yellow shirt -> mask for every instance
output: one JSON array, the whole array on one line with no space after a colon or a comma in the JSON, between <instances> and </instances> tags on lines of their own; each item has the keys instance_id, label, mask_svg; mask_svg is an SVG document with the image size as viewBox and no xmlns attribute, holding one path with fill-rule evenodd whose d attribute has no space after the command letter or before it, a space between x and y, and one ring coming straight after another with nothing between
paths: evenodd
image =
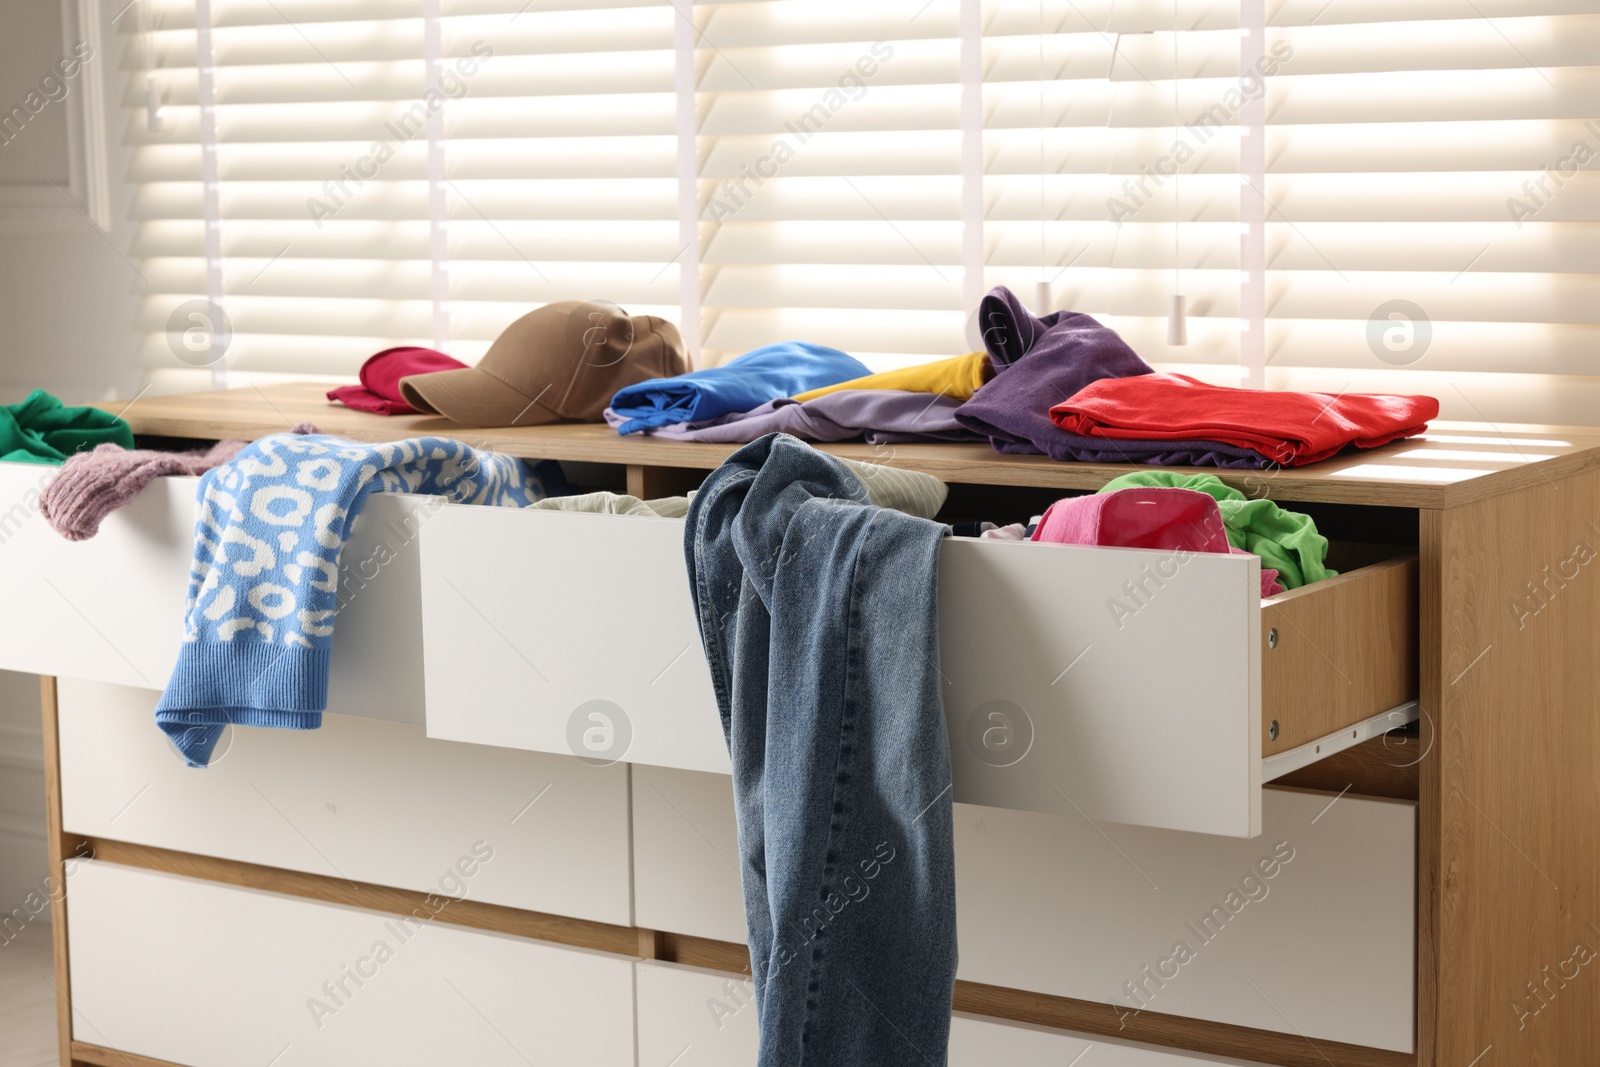
<instances>
[{"instance_id":1,"label":"yellow shirt","mask_svg":"<svg viewBox=\"0 0 1600 1067\"><path fill-rule=\"evenodd\" d=\"M871 375L797 394L793 399L803 402L826 394L844 390L896 390L944 395L959 400L968 400L985 381L988 370L987 354L981 351L946 359Z\"/></svg>"}]
</instances>

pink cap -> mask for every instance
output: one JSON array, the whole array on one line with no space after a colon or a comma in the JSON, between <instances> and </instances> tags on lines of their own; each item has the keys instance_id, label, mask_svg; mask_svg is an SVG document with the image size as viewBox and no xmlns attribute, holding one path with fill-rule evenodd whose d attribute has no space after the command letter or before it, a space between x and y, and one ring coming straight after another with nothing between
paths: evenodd
<instances>
[{"instance_id":1,"label":"pink cap","mask_svg":"<svg viewBox=\"0 0 1600 1067\"><path fill-rule=\"evenodd\" d=\"M1137 487L1113 492L1062 499L1049 506L1033 535L1035 541L1090 545L1227 553L1231 550L1216 501L1206 494L1192 490L1173 488Z\"/></svg>"},{"instance_id":2,"label":"pink cap","mask_svg":"<svg viewBox=\"0 0 1600 1067\"><path fill-rule=\"evenodd\" d=\"M403 401L399 387L400 380L406 376L465 368L465 364L433 348L402 346L383 350L368 358L359 371L361 385L339 387L329 391L326 397L331 401L337 401L353 409L385 416L415 414L416 409Z\"/></svg>"}]
</instances>

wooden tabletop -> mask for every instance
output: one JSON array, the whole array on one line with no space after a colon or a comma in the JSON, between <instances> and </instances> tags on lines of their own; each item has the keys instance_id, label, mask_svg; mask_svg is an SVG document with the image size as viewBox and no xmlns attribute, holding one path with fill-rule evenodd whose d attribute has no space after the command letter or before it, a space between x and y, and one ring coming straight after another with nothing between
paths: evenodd
<instances>
[{"instance_id":1,"label":"wooden tabletop","mask_svg":"<svg viewBox=\"0 0 1600 1067\"><path fill-rule=\"evenodd\" d=\"M1454 506L1600 465L1600 429L1438 421L1425 435L1369 450L1348 451L1332 459L1304 467L1261 471L1189 470L1213 474L1251 495L1290 501L1333 502L1425 508ZM126 418L135 434L202 439L240 438L250 440L311 421L324 433L374 443L421 435L446 436L518 457L708 470L719 465L740 446L672 441L637 435L622 437L605 425L571 424L510 428L466 428L441 417L421 415L381 417L327 402L323 383L295 383L102 403L97 406ZM1005 456L982 444L907 444L878 446L846 442L818 446L831 454L925 471L949 482L1093 490L1121 473L1148 468L1114 464L1059 463L1042 456Z\"/></svg>"}]
</instances>

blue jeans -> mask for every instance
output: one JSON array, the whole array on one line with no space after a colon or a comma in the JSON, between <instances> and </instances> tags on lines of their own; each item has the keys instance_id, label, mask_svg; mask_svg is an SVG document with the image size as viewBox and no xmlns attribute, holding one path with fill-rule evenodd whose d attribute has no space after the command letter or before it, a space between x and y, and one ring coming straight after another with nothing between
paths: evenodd
<instances>
[{"instance_id":1,"label":"blue jeans","mask_svg":"<svg viewBox=\"0 0 1600 1067\"><path fill-rule=\"evenodd\" d=\"M733 765L743 891L760 1033L759 1067L944 1067L957 959L949 749L938 679L936 556L944 525L869 505L861 481L834 459L787 435L772 434L740 449L706 480L688 510L685 548L697 618Z\"/></svg>"}]
</instances>

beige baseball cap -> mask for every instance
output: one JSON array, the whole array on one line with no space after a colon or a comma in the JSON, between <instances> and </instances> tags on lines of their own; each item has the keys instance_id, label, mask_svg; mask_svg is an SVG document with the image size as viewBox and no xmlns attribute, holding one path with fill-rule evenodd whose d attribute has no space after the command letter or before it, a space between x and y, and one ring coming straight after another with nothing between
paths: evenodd
<instances>
[{"instance_id":1,"label":"beige baseball cap","mask_svg":"<svg viewBox=\"0 0 1600 1067\"><path fill-rule=\"evenodd\" d=\"M571 301L548 304L514 321L498 337L476 366L405 377L398 383L404 401L420 411L443 416L462 425L481 427L526 426L562 421L601 422L606 407L619 389L642 381L687 373L690 367L678 330L672 323L654 316L631 316L609 301Z\"/></svg>"}]
</instances>

